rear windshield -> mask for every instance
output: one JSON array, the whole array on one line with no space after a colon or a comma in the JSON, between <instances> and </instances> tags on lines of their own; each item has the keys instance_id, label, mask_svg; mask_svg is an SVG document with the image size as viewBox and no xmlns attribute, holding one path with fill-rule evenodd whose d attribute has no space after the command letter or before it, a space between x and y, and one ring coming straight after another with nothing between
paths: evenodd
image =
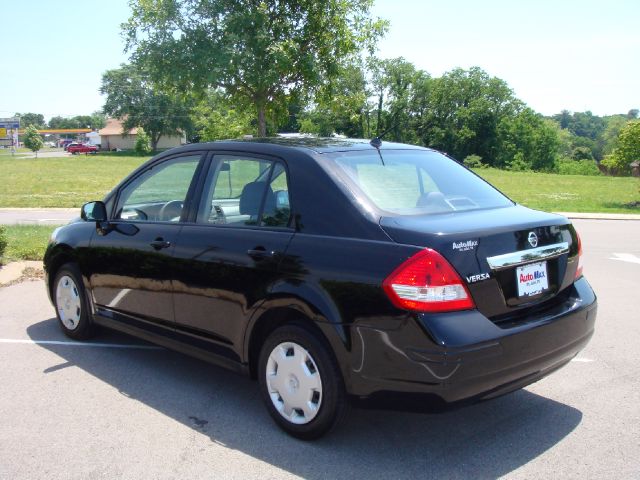
<instances>
[{"instance_id":1,"label":"rear windshield","mask_svg":"<svg viewBox=\"0 0 640 480\"><path fill-rule=\"evenodd\" d=\"M510 200L490 185L451 159L437 152L414 150L382 150L380 156L376 150L331 153L326 156L339 167L337 171L344 181L353 185L380 209L398 215L416 215L434 213L446 213L479 209L504 207L514 205Z\"/></svg>"}]
</instances>

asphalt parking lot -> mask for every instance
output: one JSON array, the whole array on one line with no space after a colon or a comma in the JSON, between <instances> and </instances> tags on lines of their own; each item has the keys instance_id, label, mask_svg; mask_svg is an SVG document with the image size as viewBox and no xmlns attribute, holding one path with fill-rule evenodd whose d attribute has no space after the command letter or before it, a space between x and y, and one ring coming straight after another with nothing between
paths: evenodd
<instances>
[{"instance_id":1,"label":"asphalt parking lot","mask_svg":"<svg viewBox=\"0 0 640 480\"><path fill-rule=\"evenodd\" d=\"M175 478L388 478L640 478L640 265L640 221L575 220L585 251L585 273L600 299L596 334L587 348L565 368L524 390L484 403L441 414L399 412L370 408L353 410L345 426L314 444L296 441L278 430L262 406L256 383L232 373L116 333L103 332L88 345L70 341L60 333L41 281L28 282L0 289L0 479Z\"/></svg>"}]
</instances>

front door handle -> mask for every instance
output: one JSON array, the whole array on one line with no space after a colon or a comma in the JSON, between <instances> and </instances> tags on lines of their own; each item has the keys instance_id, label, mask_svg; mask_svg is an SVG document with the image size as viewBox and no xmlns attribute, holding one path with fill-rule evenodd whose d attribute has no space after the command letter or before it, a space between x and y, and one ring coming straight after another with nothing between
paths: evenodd
<instances>
[{"instance_id":1,"label":"front door handle","mask_svg":"<svg viewBox=\"0 0 640 480\"><path fill-rule=\"evenodd\" d=\"M275 252L271 251L267 251L264 247L256 247L253 249L249 249L247 252L248 255L255 260L261 260L273 256Z\"/></svg>"},{"instance_id":2,"label":"front door handle","mask_svg":"<svg viewBox=\"0 0 640 480\"><path fill-rule=\"evenodd\" d=\"M151 242L150 241L150 246L154 248L155 250L159 250L170 247L172 242L166 241L164 239L160 237L158 238L157 238Z\"/></svg>"}]
</instances>

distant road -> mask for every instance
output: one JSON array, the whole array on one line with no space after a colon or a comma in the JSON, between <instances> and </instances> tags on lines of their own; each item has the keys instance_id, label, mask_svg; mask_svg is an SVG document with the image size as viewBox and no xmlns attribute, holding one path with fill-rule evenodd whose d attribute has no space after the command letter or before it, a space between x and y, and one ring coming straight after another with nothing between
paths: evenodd
<instances>
[{"instance_id":1,"label":"distant road","mask_svg":"<svg viewBox=\"0 0 640 480\"><path fill-rule=\"evenodd\" d=\"M0 208L0 224L11 225L19 224L20 225L62 225L67 223L74 218L79 217L81 208L48 208L44 209L26 208L18 208L14 209L8 208Z\"/></svg>"},{"instance_id":2,"label":"distant road","mask_svg":"<svg viewBox=\"0 0 640 480\"><path fill-rule=\"evenodd\" d=\"M51 151L47 150L42 150L38 152L37 158L41 159L44 158L52 158L73 156L65 151L61 150L55 150ZM24 152L20 152L15 155L14 159L27 159L36 158L35 153Z\"/></svg>"}]
</instances>

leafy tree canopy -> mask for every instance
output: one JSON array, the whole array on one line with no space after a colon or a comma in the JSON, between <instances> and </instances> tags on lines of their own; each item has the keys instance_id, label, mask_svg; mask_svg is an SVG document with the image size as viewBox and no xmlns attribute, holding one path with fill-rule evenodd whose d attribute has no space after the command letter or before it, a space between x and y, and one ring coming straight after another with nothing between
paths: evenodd
<instances>
[{"instance_id":1,"label":"leafy tree canopy","mask_svg":"<svg viewBox=\"0 0 640 480\"><path fill-rule=\"evenodd\" d=\"M124 129L128 130L135 127L142 127L150 138L152 150L155 151L161 135L178 135L183 131L191 128L191 101L189 97L161 91L151 82L144 71L133 65L122 65L121 68L107 71L103 75L100 92L107 96L103 112L113 117L123 120Z\"/></svg>"},{"instance_id":2,"label":"leafy tree canopy","mask_svg":"<svg viewBox=\"0 0 640 480\"><path fill-rule=\"evenodd\" d=\"M70 117L55 116L50 119L48 125L52 129L66 129L89 128L96 130L103 128L106 122L106 116L101 112L95 112L90 115L81 115Z\"/></svg>"},{"instance_id":3,"label":"leafy tree canopy","mask_svg":"<svg viewBox=\"0 0 640 480\"><path fill-rule=\"evenodd\" d=\"M253 106L258 124L258 135L263 136L267 134L267 115L277 110L283 111L293 91L300 95L310 94L323 84L336 78L344 61L357 54L365 47L372 50L376 40L385 31L386 23L369 15L373 0L291 0L286 2L279 0L248 1L244 0L164 0L156 2L132 0L132 16L123 27L127 42L127 49L133 52L132 59L148 68L155 80L173 88L185 88L203 91L209 88L221 88L241 106Z\"/></svg>"},{"instance_id":4,"label":"leafy tree canopy","mask_svg":"<svg viewBox=\"0 0 640 480\"><path fill-rule=\"evenodd\" d=\"M640 121L636 120L632 120L625 125L621 130L618 139L618 146L613 150L612 154L606 157L602 163L606 166L612 169L617 173L628 174L631 172L630 163L635 162L640 162Z\"/></svg>"},{"instance_id":5,"label":"leafy tree canopy","mask_svg":"<svg viewBox=\"0 0 640 480\"><path fill-rule=\"evenodd\" d=\"M35 113L16 113L14 117L20 117L20 128L25 129L29 127L29 126L33 126L37 129L45 128L46 124L44 119L44 115Z\"/></svg>"},{"instance_id":6,"label":"leafy tree canopy","mask_svg":"<svg viewBox=\"0 0 640 480\"><path fill-rule=\"evenodd\" d=\"M226 139L237 138L243 135L250 134L256 129L252 122L252 114L233 105L233 103L221 90L211 90L198 104L194 110L194 126L197 137L196 141L212 141Z\"/></svg>"}]
</instances>

